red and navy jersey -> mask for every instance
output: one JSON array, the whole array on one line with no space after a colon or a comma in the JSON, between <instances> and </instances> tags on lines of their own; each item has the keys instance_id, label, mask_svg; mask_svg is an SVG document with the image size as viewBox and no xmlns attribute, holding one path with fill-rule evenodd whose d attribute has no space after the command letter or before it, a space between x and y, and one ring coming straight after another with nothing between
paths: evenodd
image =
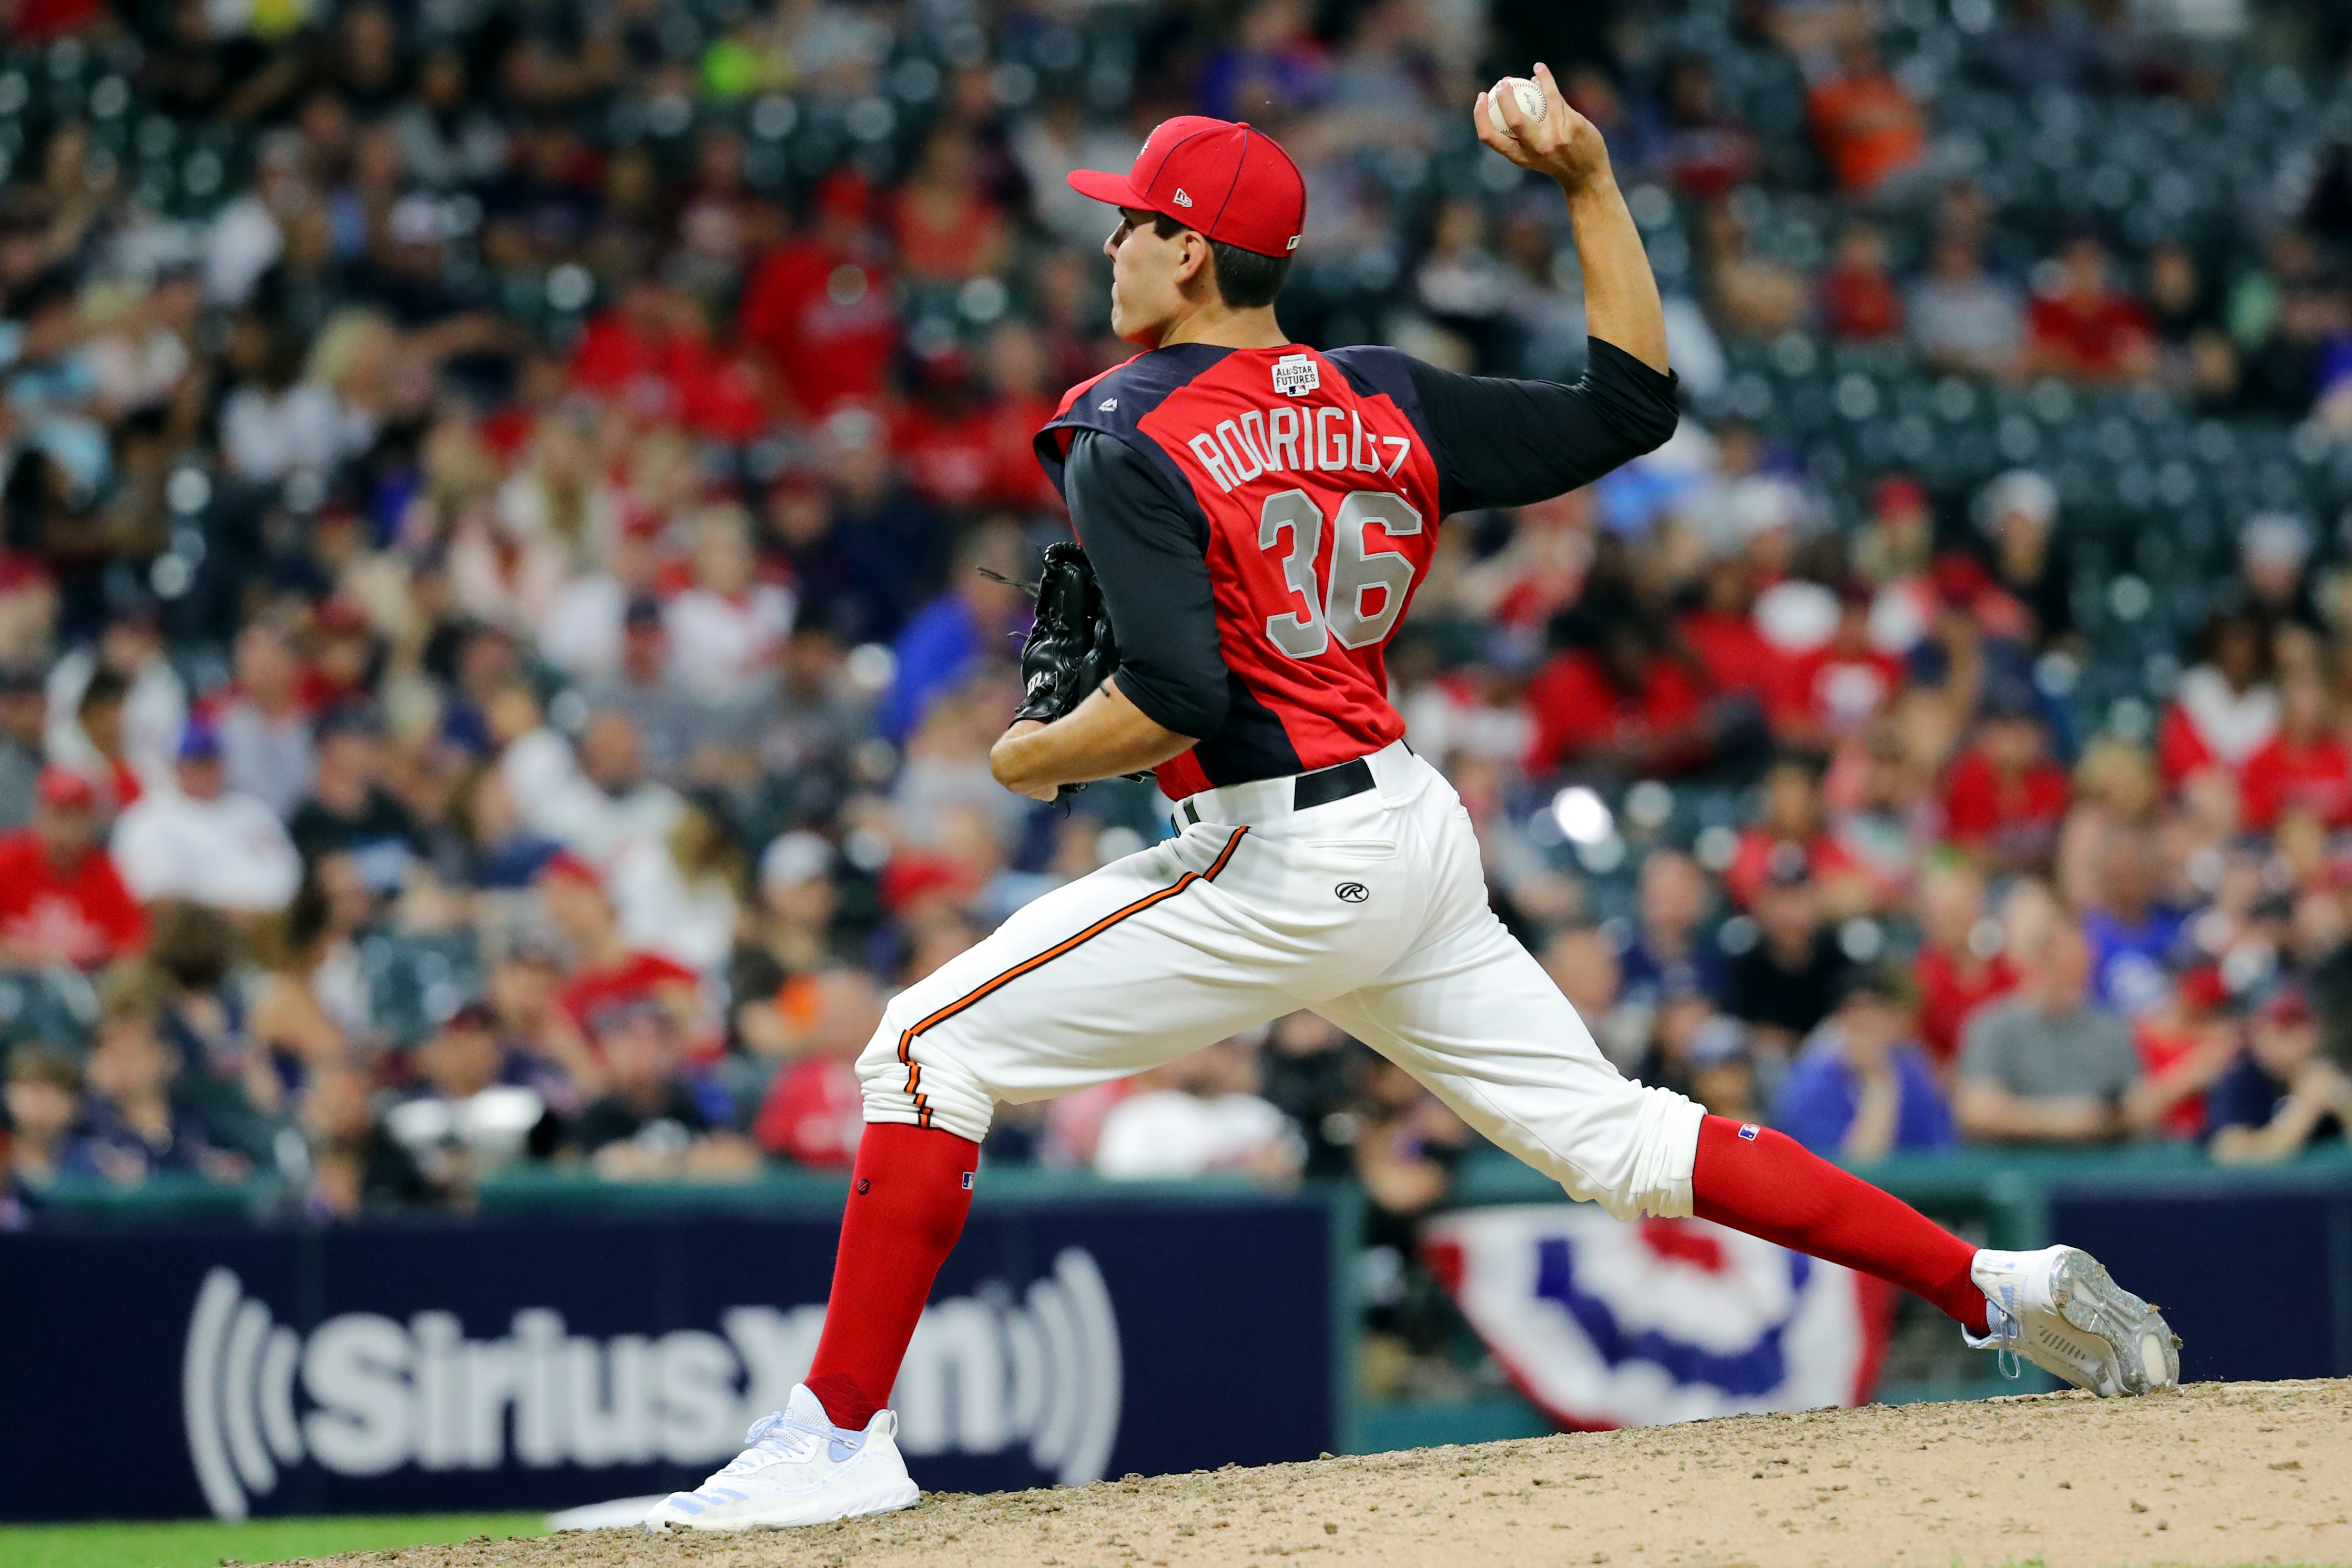
<instances>
[{"instance_id":1,"label":"red and navy jersey","mask_svg":"<svg viewBox=\"0 0 2352 1568\"><path fill-rule=\"evenodd\" d=\"M1387 387L1351 362L1366 350L1323 354L1299 347L1230 350L1187 345L1143 355L1071 391L1045 433L1047 470L1061 483L1068 436L1096 430L1137 446L1202 523L1219 645L1234 696L1262 710L1241 717L1243 745L1193 749L1160 768L1161 787L1173 799L1223 783L1332 766L1382 748L1403 735L1403 722L1387 700L1383 651L1430 560L1439 519L1437 473L1428 437L1405 411L1411 386ZM1073 516L1086 543L1092 521Z\"/></svg>"},{"instance_id":2,"label":"red and navy jersey","mask_svg":"<svg viewBox=\"0 0 2352 1568\"><path fill-rule=\"evenodd\" d=\"M1469 506L1523 504L1570 489L1664 440L1674 427L1673 380L1596 340L1593 373L1576 387L1453 375L1382 347L1235 349L1192 343L1144 353L1071 391L1036 440L1041 462L1070 504L1074 526L1094 562L1121 647L1120 691L1158 723L1199 742L1157 771L1163 792L1177 799L1209 787L1336 766L1401 739L1405 726L1388 699L1383 654L1427 571L1442 515Z\"/></svg>"}]
</instances>

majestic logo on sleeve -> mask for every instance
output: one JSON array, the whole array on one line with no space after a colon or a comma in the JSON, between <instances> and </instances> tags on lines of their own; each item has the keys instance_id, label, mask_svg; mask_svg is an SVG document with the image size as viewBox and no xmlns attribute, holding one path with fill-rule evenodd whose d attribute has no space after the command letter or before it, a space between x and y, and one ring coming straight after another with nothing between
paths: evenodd
<instances>
[{"instance_id":1,"label":"majestic logo on sleeve","mask_svg":"<svg viewBox=\"0 0 2352 1568\"><path fill-rule=\"evenodd\" d=\"M599 1339L572 1333L554 1310L525 1306L496 1338L471 1339L456 1313L425 1310L403 1321L368 1310L341 1313L304 1332L282 1323L227 1268L214 1268L194 1299L183 1360L183 1411L190 1458L205 1499L218 1518L239 1521L278 1487L282 1471L311 1464L342 1478L375 1477L410 1467L428 1471L663 1463L704 1466L733 1456L751 1420L784 1405L793 1384L805 1377L824 1322L822 1307L736 1306L718 1313L720 1333L697 1328ZM1118 1328L1108 1287L1088 1252L1071 1247L1018 1297L1001 1280L923 1310L894 1394L908 1454L994 1454L1021 1446L1036 1467L1066 1486L1102 1477L1120 1426L1123 1384Z\"/></svg>"},{"instance_id":2,"label":"majestic logo on sleeve","mask_svg":"<svg viewBox=\"0 0 2352 1568\"><path fill-rule=\"evenodd\" d=\"M1319 388L1319 366L1312 357L1304 353L1283 355L1272 367L1273 387L1277 394L1302 398Z\"/></svg>"}]
</instances>

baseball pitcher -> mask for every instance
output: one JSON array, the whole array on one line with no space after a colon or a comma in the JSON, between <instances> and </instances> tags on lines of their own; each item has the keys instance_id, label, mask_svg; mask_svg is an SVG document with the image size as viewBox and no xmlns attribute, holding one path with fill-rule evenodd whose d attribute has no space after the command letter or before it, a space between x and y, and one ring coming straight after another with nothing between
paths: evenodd
<instances>
[{"instance_id":1,"label":"baseball pitcher","mask_svg":"<svg viewBox=\"0 0 2352 1568\"><path fill-rule=\"evenodd\" d=\"M709 1483L657 1505L647 1527L723 1531L829 1521L909 1506L917 1499L885 1405L937 1270L960 1235L994 1105L1034 1101L1137 1073L1290 1011L1308 1007L1409 1070L1486 1137L1619 1217L1695 1215L1891 1280L1934 1302L1979 1346L2005 1348L2101 1394L2138 1394L2178 1383L2177 1343L2164 1321L2080 1250L1980 1251L1777 1132L1708 1116L1683 1096L1621 1078L1561 993L1490 911L1473 825L1446 778L1410 751L1386 690L1382 655L1426 572L1442 518L1464 509L1528 504L1586 484L1667 439L1677 419L1659 295L1601 137L1543 69L1479 98L1475 122L1487 147L1556 181L1567 202L1585 288L1591 360L1577 386L1460 376L1379 346L1318 352L1287 341L1272 309L1303 226L1305 185L1286 152L1250 125L1185 116L1156 127L1128 174L1077 172L1070 184L1114 207L1112 325L1140 353L1068 394L1036 447L1067 501L1078 543L1049 553L1018 711L991 756L999 781L1040 800L1083 783L1150 769L1176 807L1175 836L1027 904L986 940L898 996L859 1064L866 1113L823 1336L806 1381Z\"/></svg>"}]
</instances>

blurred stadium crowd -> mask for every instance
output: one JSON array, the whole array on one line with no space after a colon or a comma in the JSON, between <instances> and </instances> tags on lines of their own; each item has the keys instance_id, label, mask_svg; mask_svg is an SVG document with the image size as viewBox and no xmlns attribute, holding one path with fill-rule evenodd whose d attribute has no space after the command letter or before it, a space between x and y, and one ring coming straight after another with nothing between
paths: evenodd
<instances>
[{"instance_id":1,"label":"blurred stadium crowd","mask_svg":"<svg viewBox=\"0 0 2352 1568\"><path fill-rule=\"evenodd\" d=\"M1152 122L1184 110L1247 118L1280 135L1308 174L1311 210L1281 315L1306 342L1390 341L1455 369L1573 379L1585 340L1562 204L1475 144L1467 105L1492 76L1548 59L1606 133L1665 291L1686 416L1666 448L1582 493L1451 523L1392 664L1413 745L1449 770L1480 823L1496 900L1624 1068L1854 1160L1962 1144L2206 1141L2217 1160L2279 1159L2352 1121L2352 656L2344 504L2352 495L2352 105L2340 12L2208 0L1696 0L1654 7L1520 0L1204 0L1174 5L817 0L11 0L0 93L0 1023L9 1139L0 1224L23 1225L89 1184L248 1183L319 1218L468 1198L517 1162L565 1162L609 1178L740 1179L771 1162L845 1168L860 1126L853 1060L893 988L930 971L1026 900L1166 830L1149 785L1102 784L1049 809L998 789L984 759L1013 703L1019 576L1066 524L1028 446L1062 389L1126 354L1106 333L1105 213L1062 184L1072 166L1123 168ZM1305 1013L1132 1082L1002 1115L987 1157L1137 1178L1222 1171L1358 1177L1387 1236L1442 1200L1470 1135L1404 1075Z\"/></svg>"}]
</instances>

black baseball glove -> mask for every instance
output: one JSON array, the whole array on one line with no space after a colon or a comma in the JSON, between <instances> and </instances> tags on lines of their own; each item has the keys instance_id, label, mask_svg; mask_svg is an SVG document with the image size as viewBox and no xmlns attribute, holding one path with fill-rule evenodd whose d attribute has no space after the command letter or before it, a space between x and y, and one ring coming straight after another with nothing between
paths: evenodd
<instances>
[{"instance_id":1,"label":"black baseball glove","mask_svg":"<svg viewBox=\"0 0 2352 1568\"><path fill-rule=\"evenodd\" d=\"M1036 594L1035 617L1020 658L1024 693L1013 719L1054 721L1068 714L1111 675L1120 662L1116 641L1096 576L1081 545L1059 541L1045 547Z\"/></svg>"}]
</instances>

